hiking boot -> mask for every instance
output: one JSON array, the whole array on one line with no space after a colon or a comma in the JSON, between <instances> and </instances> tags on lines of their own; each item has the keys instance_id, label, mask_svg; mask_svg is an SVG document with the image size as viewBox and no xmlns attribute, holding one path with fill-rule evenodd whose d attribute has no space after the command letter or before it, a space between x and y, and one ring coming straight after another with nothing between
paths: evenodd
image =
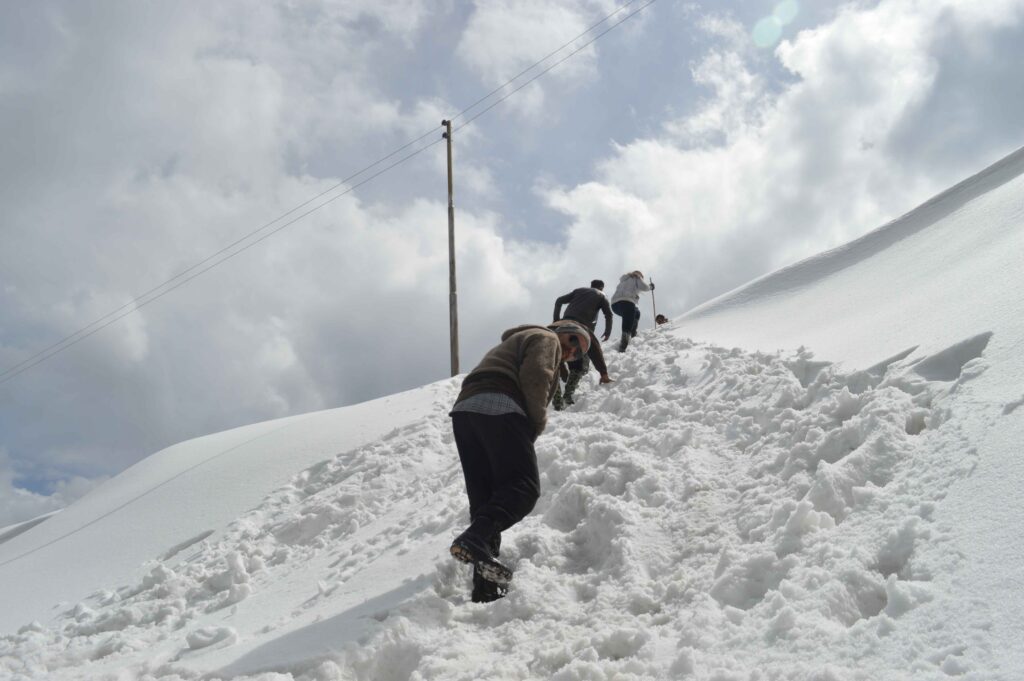
<instances>
[{"instance_id":1,"label":"hiking boot","mask_svg":"<svg viewBox=\"0 0 1024 681\"><path fill-rule=\"evenodd\" d=\"M495 535L500 535L500 529L490 518L478 517L471 523L470 527L457 537L453 542L450 548L450 552L453 557L462 562L474 565L480 576L499 585L507 585L512 579L512 570L495 560L495 550L496 546Z\"/></svg>"},{"instance_id":2,"label":"hiking boot","mask_svg":"<svg viewBox=\"0 0 1024 681\"><path fill-rule=\"evenodd\" d=\"M471 601L475 603L481 603L492 602L506 596L508 591L508 586L491 581L483 577L478 569L474 566L473 584L473 588L471 596Z\"/></svg>"},{"instance_id":3,"label":"hiking boot","mask_svg":"<svg viewBox=\"0 0 1024 681\"><path fill-rule=\"evenodd\" d=\"M625 352L631 338L631 334L625 332L621 335L620 342L618 348L619 352Z\"/></svg>"}]
</instances>

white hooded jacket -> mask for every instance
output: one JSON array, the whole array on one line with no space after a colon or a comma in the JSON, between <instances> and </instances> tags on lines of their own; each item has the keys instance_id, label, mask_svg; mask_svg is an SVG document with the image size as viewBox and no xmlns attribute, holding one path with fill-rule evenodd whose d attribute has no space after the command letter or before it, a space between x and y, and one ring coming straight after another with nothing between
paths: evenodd
<instances>
[{"instance_id":1,"label":"white hooded jacket","mask_svg":"<svg viewBox=\"0 0 1024 681\"><path fill-rule=\"evenodd\" d=\"M630 272L622 276L611 300L613 306L616 302L623 301L627 301L632 302L635 306L639 301L639 292L650 291L650 286L646 283L640 275Z\"/></svg>"}]
</instances>

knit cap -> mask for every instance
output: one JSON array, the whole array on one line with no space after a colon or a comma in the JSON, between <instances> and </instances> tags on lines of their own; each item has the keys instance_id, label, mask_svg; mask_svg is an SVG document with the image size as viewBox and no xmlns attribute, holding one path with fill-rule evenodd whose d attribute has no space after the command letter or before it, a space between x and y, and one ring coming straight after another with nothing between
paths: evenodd
<instances>
[{"instance_id":1,"label":"knit cap","mask_svg":"<svg viewBox=\"0 0 1024 681\"><path fill-rule=\"evenodd\" d=\"M559 320L546 327L558 334L565 334L577 336L581 354L588 352L590 343L590 332L580 324L571 320Z\"/></svg>"}]
</instances>

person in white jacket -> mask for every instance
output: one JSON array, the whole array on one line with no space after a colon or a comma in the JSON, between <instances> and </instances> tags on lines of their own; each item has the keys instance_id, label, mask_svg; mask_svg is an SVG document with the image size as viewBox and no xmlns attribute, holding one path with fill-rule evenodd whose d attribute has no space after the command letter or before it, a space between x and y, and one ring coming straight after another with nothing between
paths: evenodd
<instances>
[{"instance_id":1,"label":"person in white jacket","mask_svg":"<svg viewBox=\"0 0 1024 681\"><path fill-rule=\"evenodd\" d=\"M644 281L643 274L639 271L632 271L621 276L611 301L611 308L613 312L622 318L622 333L618 350L624 353L631 338L636 335L641 314L638 305L640 292L654 291L654 285Z\"/></svg>"}]
</instances>

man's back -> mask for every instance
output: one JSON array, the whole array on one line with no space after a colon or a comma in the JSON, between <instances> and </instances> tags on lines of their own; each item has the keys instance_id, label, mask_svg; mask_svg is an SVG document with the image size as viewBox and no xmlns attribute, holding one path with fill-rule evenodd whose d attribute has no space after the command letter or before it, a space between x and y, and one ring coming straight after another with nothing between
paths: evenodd
<instances>
[{"instance_id":1,"label":"man's back","mask_svg":"<svg viewBox=\"0 0 1024 681\"><path fill-rule=\"evenodd\" d=\"M563 317L584 322L592 326L596 323L599 312L608 307L608 302L602 291L589 287L584 287L573 290L569 295L568 306ZM610 316L610 310L605 314Z\"/></svg>"}]
</instances>

